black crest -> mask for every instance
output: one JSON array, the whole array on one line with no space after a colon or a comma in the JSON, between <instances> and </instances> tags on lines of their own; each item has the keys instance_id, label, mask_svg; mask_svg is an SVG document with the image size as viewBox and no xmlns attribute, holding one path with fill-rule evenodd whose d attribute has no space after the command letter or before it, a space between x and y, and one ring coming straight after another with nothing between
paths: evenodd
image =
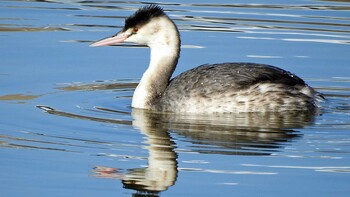
<instances>
[{"instance_id":1,"label":"black crest","mask_svg":"<svg viewBox=\"0 0 350 197\"><path fill-rule=\"evenodd\" d=\"M141 8L132 15L125 20L124 30L126 30L133 27L141 26L145 24L155 17L164 16L165 14L162 8L154 4L152 4Z\"/></svg>"}]
</instances>

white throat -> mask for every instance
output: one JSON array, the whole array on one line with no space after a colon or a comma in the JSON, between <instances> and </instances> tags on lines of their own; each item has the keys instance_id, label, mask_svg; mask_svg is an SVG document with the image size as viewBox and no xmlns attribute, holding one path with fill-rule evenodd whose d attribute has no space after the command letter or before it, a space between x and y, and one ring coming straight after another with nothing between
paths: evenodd
<instances>
[{"instance_id":1,"label":"white throat","mask_svg":"<svg viewBox=\"0 0 350 197\"><path fill-rule=\"evenodd\" d=\"M145 25L144 29L152 31L152 39L146 43L150 48L151 52L150 57L150 63L134 93L132 101L132 107L135 108L150 109L154 101L163 93L167 86L170 78L176 66L179 55L179 51L180 43L179 35L175 25L173 23L168 17L161 17L156 19L149 24Z\"/></svg>"}]
</instances>

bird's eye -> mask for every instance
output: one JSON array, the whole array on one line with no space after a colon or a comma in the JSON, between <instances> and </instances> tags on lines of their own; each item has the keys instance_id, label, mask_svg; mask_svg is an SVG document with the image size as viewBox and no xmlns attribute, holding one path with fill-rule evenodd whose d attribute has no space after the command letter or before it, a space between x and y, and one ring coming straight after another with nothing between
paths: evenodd
<instances>
[{"instance_id":1,"label":"bird's eye","mask_svg":"<svg viewBox=\"0 0 350 197\"><path fill-rule=\"evenodd\" d=\"M139 29L136 27L134 28L133 29L133 34L136 34L137 33Z\"/></svg>"}]
</instances>

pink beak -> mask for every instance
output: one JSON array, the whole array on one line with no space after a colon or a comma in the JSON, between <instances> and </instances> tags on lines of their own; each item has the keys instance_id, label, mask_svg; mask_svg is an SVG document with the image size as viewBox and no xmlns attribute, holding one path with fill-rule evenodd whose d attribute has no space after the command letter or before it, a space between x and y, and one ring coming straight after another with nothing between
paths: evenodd
<instances>
[{"instance_id":1,"label":"pink beak","mask_svg":"<svg viewBox=\"0 0 350 197\"><path fill-rule=\"evenodd\" d=\"M100 46L105 46L115 44L122 42L128 38L129 36L129 34L121 33L118 34L110 37L108 37L93 43L89 46L93 47Z\"/></svg>"}]
</instances>

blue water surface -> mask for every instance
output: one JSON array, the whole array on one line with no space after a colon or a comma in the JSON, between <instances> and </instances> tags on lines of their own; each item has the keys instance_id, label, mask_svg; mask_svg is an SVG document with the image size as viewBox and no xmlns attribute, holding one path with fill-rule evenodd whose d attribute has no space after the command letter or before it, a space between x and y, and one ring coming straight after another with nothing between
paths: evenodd
<instances>
[{"instance_id":1,"label":"blue water surface","mask_svg":"<svg viewBox=\"0 0 350 197\"><path fill-rule=\"evenodd\" d=\"M260 114L188 115L154 114L140 110L131 109L130 105L133 92L149 61L149 48L126 44L118 46L91 48L90 43L113 34L122 28L125 18L141 7L154 1L85 1L65 0L39 1L5 0L0 3L0 186L1 196L134 196L234 196L348 196L350 176L350 46L349 2L343 1L317 1L313 0L269 1L183 1L179 0L159 3L179 27L182 42L181 55L175 75L199 65L207 63L234 62L254 62L274 65L295 73L324 95L326 99L319 114L272 114L264 116Z\"/></svg>"}]
</instances>

